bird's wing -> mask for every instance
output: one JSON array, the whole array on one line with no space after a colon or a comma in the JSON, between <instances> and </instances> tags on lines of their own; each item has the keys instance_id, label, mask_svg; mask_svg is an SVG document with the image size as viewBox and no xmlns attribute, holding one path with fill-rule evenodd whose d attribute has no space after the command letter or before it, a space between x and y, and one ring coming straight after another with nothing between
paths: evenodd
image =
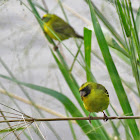
<instances>
[{"instance_id":1,"label":"bird's wing","mask_svg":"<svg viewBox=\"0 0 140 140\"><path fill-rule=\"evenodd\" d=\"M55 32L57 32L57 33L65 35L70 37L75 36L75 32L73 28L67 23L61 19L56 19L53 23L52 21L52 26Z\"/></svg>"},{"instance_id":2,"label":"bird's wing","mask_svg":"<svg viewBox=\"0 0 140 140\"><path fill-rule=\"evenodd\" d=\"M99 84L98 83L96 88L103 91L105 93L109 96L108 92L105 88L105 87Z\"/></svg>"}]
</instances>

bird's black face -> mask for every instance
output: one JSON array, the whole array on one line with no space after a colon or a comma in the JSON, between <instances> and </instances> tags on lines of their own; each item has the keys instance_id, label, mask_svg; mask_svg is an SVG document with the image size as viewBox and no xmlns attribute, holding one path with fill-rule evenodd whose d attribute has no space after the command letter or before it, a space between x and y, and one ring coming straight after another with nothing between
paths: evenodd
<instances>
[{"instance_id":1,"label":"bird's black face","mask_svg":"<svg viewBox=\"0 0 140 140\"><path fill-rule=\"evenodd\" d=\"M80 96L83 97L85 97L90 94L91 90L91 89L87 84L87 86L80 90L79 93L80 91Z\"/></svg>"}]
</instances>

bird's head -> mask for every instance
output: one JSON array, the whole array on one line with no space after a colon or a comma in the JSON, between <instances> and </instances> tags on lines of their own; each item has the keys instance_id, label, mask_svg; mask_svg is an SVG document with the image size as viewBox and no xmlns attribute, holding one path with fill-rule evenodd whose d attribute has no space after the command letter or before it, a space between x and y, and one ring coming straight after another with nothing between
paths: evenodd
<instances>
[{"instance_id":1,"label":"bird's head","mask_svg":"<svg viewBox=\"0 0 140 140\"><path fill-rule=\"evenodd\" d=\"M85 97L89 95L91 91L91 87L90 82L87 82L83 84L82 85L79 89L80 95L83 100L83 97Z\"/></svg>"},{"instance_id":2,"label":"bird's head","mask_svg":"<svg viewBox=\"0 0 140 140\"><path fill-rule=\"evenodd\" d=\"M48 22L52 17L52 15L50 14L45 14L42 18L42 19L44 22Z\"/></svg>"}]
</instances>

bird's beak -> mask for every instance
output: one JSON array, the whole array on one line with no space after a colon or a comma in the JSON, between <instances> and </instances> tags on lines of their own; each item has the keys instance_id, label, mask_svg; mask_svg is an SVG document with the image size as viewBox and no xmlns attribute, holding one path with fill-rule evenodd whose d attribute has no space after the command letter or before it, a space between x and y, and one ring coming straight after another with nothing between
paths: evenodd
<instances>
[{"instance_id":1,"label":"bird's beak","mask_svg":"<svg viewBox=\"0 0 140 140\"><path fill-rule=\"evenodd\" d=\"M83 97L87 94L86 93L85 91L80 91L80 96Z\"/></svg>"}]
</instances>

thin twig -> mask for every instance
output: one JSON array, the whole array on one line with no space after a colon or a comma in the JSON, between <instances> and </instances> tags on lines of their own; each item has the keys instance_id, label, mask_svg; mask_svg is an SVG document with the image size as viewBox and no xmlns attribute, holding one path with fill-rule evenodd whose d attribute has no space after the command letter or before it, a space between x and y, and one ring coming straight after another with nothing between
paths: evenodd
<instances>
[{"instance_id":1,"label":"thin twig","mask_svg":"<svg viewBox=\"0 0 140 140\"><path fill-rule=\"evenodd\" d=\"M13 132L15 132L17 128L8 133L4 136L1 138L3 139L7 136ZM19 127L22 127L26 125L26 124L23 125ZM33 122L29 122L29 124L31 123Z\"/></svg>"},{"instance_id":2,"label":"thin twig","mask_svg":"<svg viewBox=\"0 0 140 140\"><path fill-rule=\"evenodd\" d=\"M0 117L3 117L5 121L6 119L7 121L7 116L5 116L3 112L1 110L0 108L0 113L3 115L1 116ZM21 140L20 139L17 135L16 132L13 131L13 133L17 139L17 140ZM10 123L8 121L7 123L10 129L13 129Z\"/></svg>"},{"instance_id":3,"label":"thin twig","mask_svg":"<svg viewBox=\"0 0 140 140\"><path fill-rule=\"evenodd\" d=\"M59 121L74 120L90 120L88 119L93 120L104 120L104 117L89 117L91 118L87 117L70 117L68 118L40 118L42 119L33 118L21 120L16 119L18 120L6 120L0 121L0 123L9 122L16 122L21 121L19 122L26 121L30 122L31 120L31 122L36 121ZM107 118L109 119L114 119L112 120L117 119L140 119L140 116L122 116L120 117L114 116L110 117Z\"/></svg>"},{"instance_id":4,"label":"thin twig","mask_svg":"<svg viewBox=\"0 0 140 140\"><path fill-rule=\"evenodd\" d=\"M23 122L19 124L12 125L12 127L15 127L26 123L24 122ZM6 130L10 128L11 127L7 127L3 129L0 129L0 132ZM12 128L12 130L15 130L17 128Z\"/></svg>"},{"instance_id":5,"label":"thin twig","mask_svg":"<svg viewBox=\"0 0 140 140\"><path fill-rule=\"evenodd\" d=\"M15 109L8 106L4 104L0 103L2 105L15 111L20 113L29 118L31 117Z\"/></svg>"},{"instance_id":6,"label":"thin twig","mask_svg":"<svg viewBox=\"0 0 140 140\"><path fill-rule=\"evenodd\" d=\"M16 95L13 93L11 93L5 90L1 89L0 88L0 93L5 94L3 95L7 95L8 92L8 95L15 99L30 105L32 105L32 102L28 100ZM53 110L49 108L42 106L38 104L35 104L37 108L38 108L44 111L49 113L58 117L67 117L62 114L60 114L60 113Z\"/></svg>"},{"instance_id":7,"label":"thin twig","mask_svg":"<svg viewBox=\"0 0 140 140\"><path fill-rule=\"evenodd\" d=\"M1 112L8 113L9 114L16 115L22 117L22 115L20 114L13 113L1 110L0 111Z\"/></svg>"},{"instance_id":8,"label":"thin twig","mask_svg":"<svg viewBox=\"0 0 140 140\"><path fill-rule=\"evenodd\" d=\"M39 128L39 126L35 123L36 126L41 135L44 140L45 140L45 136L44 136Z\"/></svg>"},{"instance_id":9,"label":"thin twig","mask_svg":"<svg viewBox=\"0 0 140 140\"><path fill-rule=\"evenodd\" d=\"M5 115L6 120L8 118L12 118L21 119L23 118L18 117L6 116ZM4 116L0 116L0 118L2 117Z\"/></svg>"},{"instance_id":10,"label":"thin twig","mask_svg":"<svg viewBox=\"0 0 140 140\"><path fill-rule=\"evenodd\" d=\"M18 134L18 138L22 133L23 131L29 127L32 123L28 123L28 126L26 123L27 126Z\"/></svg>"}]
</instances>

